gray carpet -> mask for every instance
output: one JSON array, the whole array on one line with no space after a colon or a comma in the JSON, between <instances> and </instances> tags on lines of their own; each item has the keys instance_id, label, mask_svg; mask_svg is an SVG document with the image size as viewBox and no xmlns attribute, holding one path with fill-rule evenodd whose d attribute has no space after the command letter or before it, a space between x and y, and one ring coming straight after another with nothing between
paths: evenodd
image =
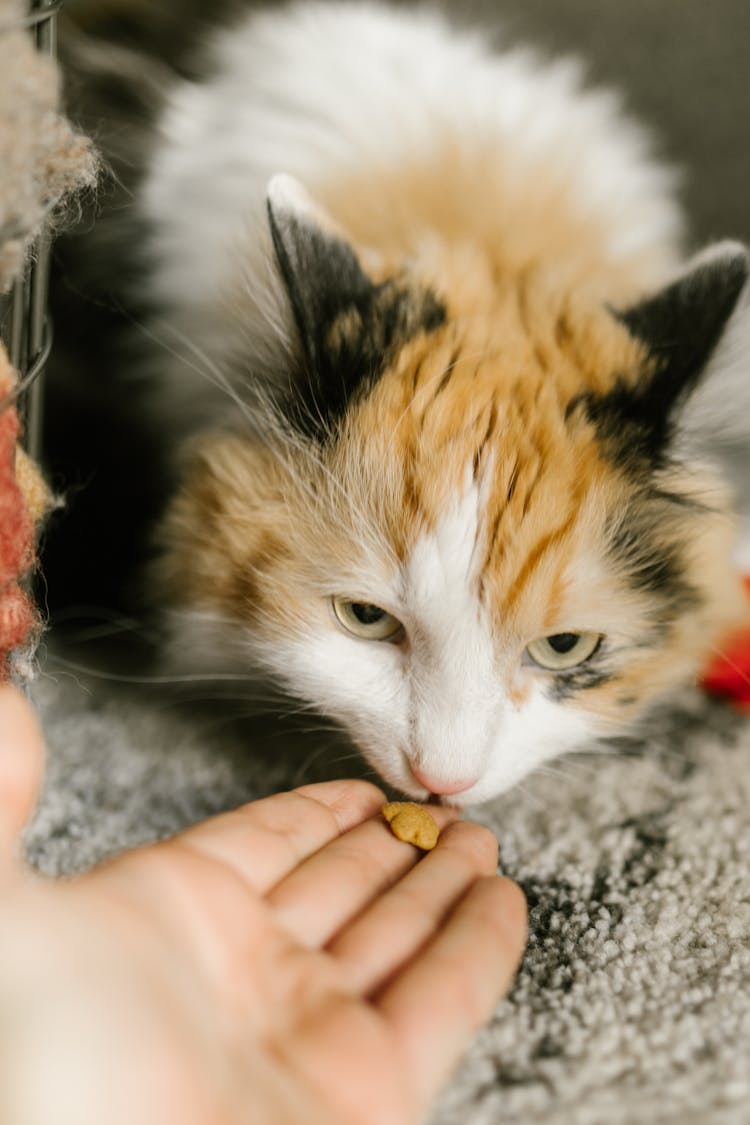
<instances>
[{"instance_id":1,"label":"gray carpet","mask_svg":"<svg viewBox=\"0 0 750 1125\"><path fill-rule=\"evenodd\" d=\"M434 1114L434 1125L486 1125L497 1122L554 1125L623 1125L670 1122L743 1125L750 1120L750 722L698 697L687 700L684 712L661 715L646 743L620 746L610 754L572 757L477 814L499 837L502 869L521 882L530 900L531 941L515 990L475 1044ZM50 874L78 870L123 847L167 834L206 815L274 790L342 770L315 752L289 756L285 732L276 737L251 725L229 727L222 707L189 712L162 688L118 688L80 678L53 661L34 689L52 748L45 797L27 840L33 862Z\"/></svg>"}]
</instances>

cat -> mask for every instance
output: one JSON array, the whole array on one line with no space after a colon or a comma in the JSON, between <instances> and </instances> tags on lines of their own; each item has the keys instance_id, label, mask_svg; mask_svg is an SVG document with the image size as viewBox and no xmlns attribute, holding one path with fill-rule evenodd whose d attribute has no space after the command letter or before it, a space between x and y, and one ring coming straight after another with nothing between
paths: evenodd
<instances>
[{"instance_id":1,"label":"cat","mask_svg":"<svg viewBox=\"0 0 750 1125\"><path fill-rule=\"evenodd\" d=\"M161 308L149 331L172 352L157 359L161 411L177 450L178 484L161 522L152 581L166 612L172 666L186 671L262 673L340 724L382 779L407 795L466 805L490 800L554 757L632 729L659 699L686 687L745 609L733 560L750 418L748 253L740 243L720 243L682 263L682 222L671 176L651 155L648 140L608 93L584 90L575 62L542 62L526 50L494 51L480 32L452 27L441 15L380 4L308 1L245 16L214 36L206 80L179 82L169 94L134 211L148 230L149 298Z\"/></svg>"}]
</instances>

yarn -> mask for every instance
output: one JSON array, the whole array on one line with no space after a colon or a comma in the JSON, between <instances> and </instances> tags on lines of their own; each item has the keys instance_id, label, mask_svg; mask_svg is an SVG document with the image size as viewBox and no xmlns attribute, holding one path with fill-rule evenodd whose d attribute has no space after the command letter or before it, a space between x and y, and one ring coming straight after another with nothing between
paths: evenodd
<instances>
[{"instance_id":1,"label":"yarn","mask_svg":"<svg viewBox=\"0 0 750 1125\"><path fill-rule=\"evenodd\" d=\"M21 446L17 446L15 456L15 476L24 498L28 511L34 523L38 524L49 511L52 503L52 496L37 465L26 453Z\"/></svg>"},{"instance_id":2,"label":"yarn","mask_svg":"<svg viewBox=\"0 0 750 1125\"><path fill-rule=\"evenodd\" d=\"M0 293L7 292L23 267L30 244L63 200L71 200L82 186L94 187L97 170L97 160L89 141L75 132L59 111L59 72L53 59L38 54L28 31L20 25L27 6L19 0L0 0L0 185Z\"/></svg>"},{"instance_id":3,"label":"yarn","mask_svg":"<svg viewBox=\"0 0 750 1125\"><path fill-rule=\"evenodd\" d=\"M31 246L43 227L59 215L60 203L74 201L76 192L95 183L98 161L88 139L76 133L59 110L59 74L55 61L38 53L23 20L28 8L22 0L0 0L0 295L9 291L27 263ZM40 471L18 446L20 423L13 396L18 377L0 344L0 679L27 679L33 667L32 657L41 622L24 582L34 566L36 529L50 507L50 497Z\"/></svg>"},{"instance_id":4,"label":"yarn","mask_svg":"<svg viewBox=\"0 0 750 1125\"><path fill-rule=\"evenodd\" d=\"M21 587L20 579L31 567L34 557L34 538L35 524L15 472L16 450L19 428L18 414L14 406L9 403L0 413L0 678L5 679L9 674L9 659L11 651L27 642L36 626L37 615L29 596ZM0 348L0 399L5 400L12 392L16 379L4 349Z\"/></svg>"}]
</instances>

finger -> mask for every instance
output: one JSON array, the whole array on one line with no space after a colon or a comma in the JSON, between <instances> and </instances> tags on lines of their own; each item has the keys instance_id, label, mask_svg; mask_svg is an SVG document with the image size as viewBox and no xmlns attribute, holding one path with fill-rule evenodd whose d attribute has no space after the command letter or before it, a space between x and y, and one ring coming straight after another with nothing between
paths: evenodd
<instances>
[{"instance_id":1,"label":"finger","mask_svg":"<svg viewBox=\"0 0 750 1125\"><path fill-rule=\"evenodd\" d=\"M257 801L238 809L212 818L182 834L179 839L205 855L228 866L258 893L263 894L310 856L328 843L374 814L384 801L383 793L370 783L358 780L341 780L312 785Z\"/></svg>"},{"instance_id":2,"label":"finger","mask_svg":"<svg viewBox=\"0 0 750 1125\"><path fill-rule=\"evenodd\" d=\"M436 932L452 908L480 875L493 875L497 863L498 841L489 830L467 822L456 822L441 834L437 847L369 908L338 934L328 948L329 953L342 965L353 990L364 995L371 994L416 954Z\"/></svg>"},{"instance_id":3,"label":"finger","mask_svg":"<svg viewBox=\"0 0 750 1125\"><path fill-rule=\"evenodd\" d=\"M298 867L272 889L266 898L277 919L298 941L311 948L323 946L349 921L386 888L390 887L419 861L421 853L413 846L397 839L380 816L362 824L330 843ZM437 807L431 811L441 830L458 816L454 809Z\"/></svg>"},{"instance_id":4,"label":"finger","mask_svg":"<svg viewBox=\"0 0 750 1125\"><path fill-rule=\"evenodd\" d=\"M500 998L507 992L520 960L526 933L526 906L521 890L507 879L494 876L477 880L426 949L376 997L375 1004L398 1040L422 1105L427 1106L448 1077L473 1036L488 1019Z\"/></svg>"},{"instance_id":5,"label":"finger","mask_svg":"<svg viewBox=\"0 0 750 1125\"><path fill-rule=\"evenodd\" d=\"M44 762L44 741L40 726L32 707L15 687L0 684L0 845L3 860L12 853L21 830L30 817L39 796Z\"/></svg>"}]
</instances>

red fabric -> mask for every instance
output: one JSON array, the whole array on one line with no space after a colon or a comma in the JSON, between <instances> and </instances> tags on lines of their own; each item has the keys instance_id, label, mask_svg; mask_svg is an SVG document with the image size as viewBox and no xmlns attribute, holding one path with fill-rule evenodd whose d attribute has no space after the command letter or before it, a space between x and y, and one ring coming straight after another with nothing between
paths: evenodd
<instances>
[{"instance_id":1,"label":"red fabric","mask_svg":"<svg viewBox=\"0 0 750 1125\"><path fill-rule=\"evenodd\" d=\"M722 647L721 653L712 660L702 678L702 685L708 692L730 700L740 707L750 709L750 627L740 631L729 637ZM747 592L750 598L750 576L744 579Z\"/></svg>"},{"instance_id":2,"label":"red fabric","mask_svg":"<svg viewBox=\"0 0 750 1125\"><path fill-rule=\"evenodd\" d=\"M15 476L15 454L19 428L18 416L15 408L9 406L0 412L0 679L6 679L9 672L9 653L27 640L36 622L36 615L31 601L19 584L19 580L32 564L34 548L34 526ZM0 379L0 397L4 398L11 389L7 381Z\"/></svg>"}]
</instances>

